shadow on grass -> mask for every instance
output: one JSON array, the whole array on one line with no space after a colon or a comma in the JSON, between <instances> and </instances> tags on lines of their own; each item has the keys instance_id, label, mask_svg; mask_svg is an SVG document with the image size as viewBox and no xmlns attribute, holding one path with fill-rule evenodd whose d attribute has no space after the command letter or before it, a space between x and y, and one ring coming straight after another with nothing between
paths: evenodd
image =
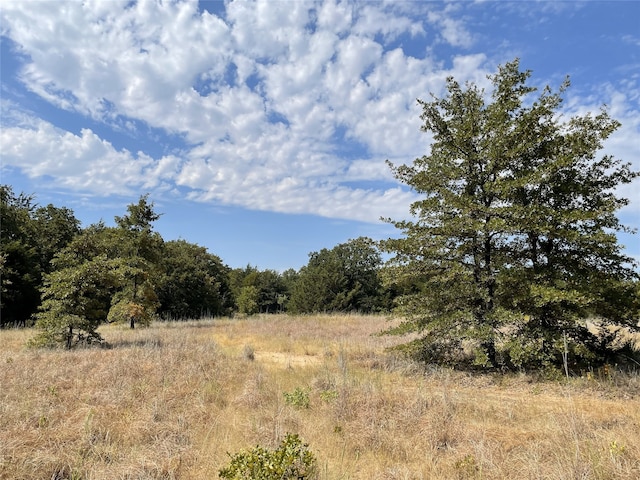
<instances>
[{"instance_id":1,"label":"shadow on grass","mask_svg":"<svg viewBox=\"0 0 640 480\"><path fill-rule=\"evenodd\" d=\"M126 348L149 348L153 349L158 348L162 348L163 345L161 339L143 339L131 340L124 339L111 342L105 342L101 348L107 349Z\"/></svg>"}]
</instances>

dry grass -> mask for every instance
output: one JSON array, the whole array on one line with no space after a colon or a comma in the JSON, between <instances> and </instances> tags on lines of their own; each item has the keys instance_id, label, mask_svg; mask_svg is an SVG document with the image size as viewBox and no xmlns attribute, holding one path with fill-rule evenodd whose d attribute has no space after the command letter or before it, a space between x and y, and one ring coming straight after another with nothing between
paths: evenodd
<instances>
[{"instance_id":1,"label":"dry grass","mask_svg":"<svg viewBox=\"0 0 640 480\"><path fill-rule=\"evenodd\" d=\"M299 433L318 458L322 479L640 479L640 376L609 371L565 384L535 382L525 375L473 376L441 369L426 370L384 353L394 338L371 336L388 326L384 317L355 316L264 316L240 320L219 319L190 323L155 324L149 329L132 331L109 326L100 330L112 348L71 351L29 351L22 346L32 331L0 331L0 479L215 479L231 453L260 444L274 448L286 432ZM297 408L285 401L284 393L298 388L309 393L310 408Z\"/></svg>"}]
</instances>

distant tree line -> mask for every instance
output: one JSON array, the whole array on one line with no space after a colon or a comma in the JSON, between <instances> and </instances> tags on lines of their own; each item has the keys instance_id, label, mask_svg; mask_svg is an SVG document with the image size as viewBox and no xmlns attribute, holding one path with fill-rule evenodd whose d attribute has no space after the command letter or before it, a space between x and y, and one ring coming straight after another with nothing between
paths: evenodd
<instances>
[{"instance_id":1,"label":"distant tree line","mask_svg":"<svg viewBox=\"0 0 640 480\"><path fill-rule=\"evenodd\" d=\"M96 329L101 323L126 322L131 328L148 324L153 318L177 320L238 314L249 315L258 313L369 312L388 311L392 306L392 297L382 285L380 273L382 262L379 252L371 239L360 238L309 255L309 263L298 271L291 269L283 272L264 270L248 265L244 268L231 269L205 248L184 240L166 241L154 229L154 222L160 217L146 195L127 207L127 214L114 218L115 226L108 226L101 222L83 228L71 209L52 205L40 207L33 196L15 193L11 186L0 186L2 225L0 252L2 286L0 327L30 326L35 323L49 333L43 343L63 343L69 347L78 342L99 341Z\"/></svg>"}]
</instances>

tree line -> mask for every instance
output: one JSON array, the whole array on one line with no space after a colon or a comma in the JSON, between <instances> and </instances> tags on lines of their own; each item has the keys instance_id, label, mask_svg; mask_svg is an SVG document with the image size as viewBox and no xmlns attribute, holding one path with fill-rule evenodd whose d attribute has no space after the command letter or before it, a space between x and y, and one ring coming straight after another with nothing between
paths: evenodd
<instances>
[{"instance_id":1,"label":"tree line","mask_svg":"<svg viewBox=\"0 0 640 480\"><path fill-rule=\"evenodd\" d=\"M131 327L148 324L153 318L177 320L238 314L275 313L305 313L335 311L379 312L391 309L391 299L380 278L381 256L372 240L360 238L309 255L309 263L299 270L290 269L281 273L273 270L260 270L254 266L232 269L205 248L184 240L165 241L153 226L160 216L146 194L137 203L128 205L126 214L114 218L115 226L108 226L102 222L83 228L69 207L38 206L33 196L14 193L11 186L0 186L2 225L2 243L0 250L2 276L1 327L30 326L35 323L47 331L57 331L54 342L64 338L65 345L100 340L95 329L103 322L127 323Z\"/></svg>"},{"instance_id":2,"label":"tree line","mask_svg":"<svg viewBox=\"0 0 640 480\"><path fill-rule=\"evenodd\" d=\"M569 79L556 91L547 86L541 91L528 83L532 72L521 70L518 59L501 66L491 78L492 92L448 78L446 95L420 102L424 131L433 134L429 152L406 165L389 165L396 178L421 196L409 209L414 220L385 219L399 229L401 236L376 243L364 237L310 254L307 266L282 273L254 268L231 269L204 248L182 240L165 242L152 226L159 216L145 195L109 228L103 222L83 229L69 208L36 205L33 198L2 186L2 243L0 254L2 273L2 326L36 323L41 331L38 344L73 344L100 340L96 327L103 322L127 322L131 328L149 323L152 318L178 319L233 314L336 311L392 312L404 321L387 334L413 334L414 340L401 346L406 352L426 362L484 369L562 368L566 371L623 359L639 363L638 351L633 349L633 333L639 333L640 297L638 266L618 242L616 233L633 231L621 223L615 213L629 201L616 195L616 187L634 181L640 174L610 155L597 156L605 141L620 125L605 109L564 120L561 109ZM382 253L392 256L383 264Z\"/></svg>"}]
</instances>

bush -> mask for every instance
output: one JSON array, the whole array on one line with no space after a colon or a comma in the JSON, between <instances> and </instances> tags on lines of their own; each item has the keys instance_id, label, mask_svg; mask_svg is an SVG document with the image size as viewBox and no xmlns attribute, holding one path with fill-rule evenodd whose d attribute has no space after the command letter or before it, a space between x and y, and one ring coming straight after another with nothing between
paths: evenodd
<instances>
[{"instance_id":1,"label":"bush","mask_svg":"<svg viewBox=\"0 0 640 480\"><path fill-rule=\"evenodd\" d=\"M309 408L310 402L309 393L299 387L297 387L294 391L290 392L285 392L284 395L286 403L295 407L302 408Z\"/></svg>"},{"instance_id":2,"label":"bush","mask_svg":"<svg viewBox=\"0 0 640 480\"><path fill-rule=\"evenodd\" d=\"M297 434L287 434L277 450L271 451L260 446L232 455L230 465L219 471L219 478L230 480L311 480L317 478L316 461L315 456L307 449L308 445L301 442Z\"/></svg>"}]
</instances>

